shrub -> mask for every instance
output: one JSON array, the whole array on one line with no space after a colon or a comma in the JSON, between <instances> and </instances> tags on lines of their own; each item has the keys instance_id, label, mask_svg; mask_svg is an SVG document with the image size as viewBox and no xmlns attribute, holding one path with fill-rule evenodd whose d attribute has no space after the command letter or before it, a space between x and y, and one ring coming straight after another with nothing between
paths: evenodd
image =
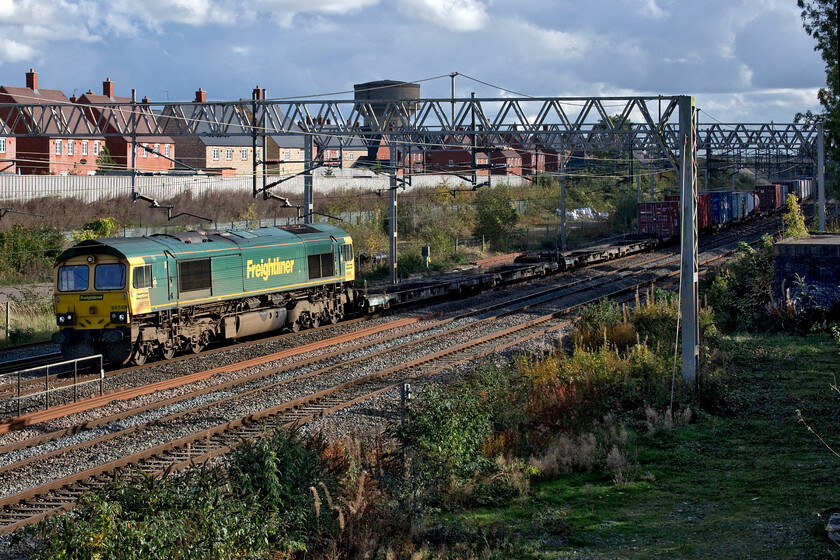
<instances>
[{"instance_id":1,"label":"shrub","mask_svg":"<svg viewBox=\"0 0 840 560\"><path fill-rule=\"evenodd\" d=\"M3 251L0 255L0 274L8 280L18 279L22 276L43 280L49 278L53 262L62 249L64 240L62 235L56 230L47 226L28 228L16 224L10 230L0 233L0 247Z\"/></svg>"},{"instance_id":2,"label":"shrub","mask_svg":"<svg viewBox=\"0 0 840 560\"><path fill-rule=\"evenodd\" d=\"M788 193L786 199L786 211L783 217L784 231L786 236L794 238L803 238L808 236L808 231L805 222L805 218L798 201L796 197L793 193Z\"/></svg>"},{"instance_id":3,"label":"shrub","mask_svg":"<svg viewBox=\"0 0 840 560\"><path fill-rule=\"evenodd\" d=\"M230 470L230 478L234 494L252 511L257 512L264 521L263 526L266 538L272 543L283 544L279 548L305 549L307 542L320 532L321 526L329 517L317 515L314 505L311 488L326 482L325 490L329 492L335 489L334 479L326 474L326 462L320 457L327 446L318 438L302 438L297 432L281 429L277 429L261 439L243 442L235 452Z\"/></svg>"},{"instance_id":4,"label":"shrub","mask_svg":"<svg viewBox=\"0 0 840 560\"><path fill-rule=\"evenodd\" d=\"M741 243L733 263L728 267L712 269L707 276L704 294L709 305L713 311L715 322L722 328L728 331L765 331L772 326L768 321L768 310L773 301L772 289L773 283L772 252L772 239L768 236L764 236L758 249L754 249L745 243Z\"/></svg>"}]
</instances>

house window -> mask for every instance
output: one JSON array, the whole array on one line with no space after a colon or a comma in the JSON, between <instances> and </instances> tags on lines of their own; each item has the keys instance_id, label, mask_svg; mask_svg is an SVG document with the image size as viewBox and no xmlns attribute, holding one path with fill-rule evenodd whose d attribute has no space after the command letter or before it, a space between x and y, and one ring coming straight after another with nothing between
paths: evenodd
<instances>
[{"instance_id":1,"label":"house window","mask_svg":"<svg viewBox=\"0 0 840 560\"><path fill-rule=\"evenodd\" d=\"M348 155L348 159L351 160L355 159L354 158L354 154L353 153L349 153Z\"/></svg>"},{"instance_id":2,"label":"house window","mask_svg":"<svg viewBox=\"0 0 840 560\"><path fill-rule=\"evenodd\" d=\"M98 141L94 141L93 144L93 153L94 155L98 155L99 153L99 143Z\"/></svg>"},{"instance_id":3,"label":"house window","mask_svg":"<svg viewBox=\"0 0 840 560\"><path fill-rule=\"evenodd\" d=\"M248 159L248 152L247 148L242 148L241 151L241 160L245 161L246 160Z\"/></svg>"},{"instance_id":4,"label":"house window","mask_svg":"<svg viewBox=\"0 0 840 560\"><path fill-rule=\"evenodd\" d=\"M226 151L226 160L230 161L233 157L233 149L231 148L227 148Z\"/></svg>"},{"instance_id":5,"label":"house window","mask_svg":"<svg viewBox=\"0 0 840 560\"><path fill-rule=\"evenodd\" d=\"M154 147L155 152L154 155L155 158L159 157L159 150L160 146L159 144L155 144Z\"/></svg>"},{"instance_id":6,"label":"house window","mask_svg":"<svg viewBox=\"0 0 840 560\"><path fill-rule=\"evenodd\" d=\"M0 138L0 153L5 153L6 149L6 139L4 138Z\"/></svg>"},{"instance_id":7,"label":"house window","mask_svg":"<svg viewBox=\"0 0 840 560\"><path fill-rule=\"evenodd\" d=\"M256 158L257 160L261 160L261 148L257 147L259 148L256 148Z\"/></svg>"},{"instance_id":8,"label":"house window","mask_svg":"<svg viewBox=\"0 0 840 560\"><path fill-rule=\"evenodd\" d=\"M75 142L72 140L68 140L68 145L67 154L69 155L73 155L74 153L74 146Z\"/></svg>"},{"instance_id":9,"label":"house window","mask_svg":"<svg viewBox=\"0 0 840 560\"><path fill-rule=\"evenodd\" d=\"M88 155L88 142L87 140L83 140L82 143L82 155L84 156Z\"/></svg>"},{"instance_id":10,"label":"house window","mask_svg":"<svg viewBox=\"0 0 840 560\"><path fill-rule=\"evenodd\" d=\"M55 154L57 155L61 155L62 151L62 146L61 148L62 141L60 140L56 140L55 143Z\"/></svg>"},{"instance_id":11,"label":"house window","mask_svg":"<svg viewBox=\"0 0 840 560\"><path fill-rule=\"evenodd\" d=\"M219 160L220 154L220 149L218 148L213 148L212 151L212 159L215 160Z\"/></svg>"},{"instance_id":12,"label":"house window","mask_svg":"<svg viewBox=\"0 0 840 560\"><path fill-rule=\"evenodd\" d=\"M141 143L140 148L142 152L142 156L143 158L147 158L148 157L148 153L145 148L144 150L144 144L143 146Z\"/></svg>"},{"instance_id":13,"label":"house window","mask_svg":"<svg viewBox=\"0 0 840 560\"><path fill-rule=\"evenodd\" d=\"M285 150L285 160L290 160L291 158L291 151L289 150Z\"/></svg>"},{"instance_id":14,"label":"house window","mask_svg":"<svg viewBox=\"0 0 840 560\"><path fill-rule=\"evenodd\" d=\"M449 159L448 165L451 166L455 165L454 164L454 160L453 159Z\"/></svg>"},{"instance_id":15,"label":"house window","mask_svg":"<svg viewBox=\"0 0 840 560\"><path fill-rule=\"evenodd\" d=\"M164 154L166 157L170 157L170 145L166 144L164 146Z\"/></svg>"}]
</instances>

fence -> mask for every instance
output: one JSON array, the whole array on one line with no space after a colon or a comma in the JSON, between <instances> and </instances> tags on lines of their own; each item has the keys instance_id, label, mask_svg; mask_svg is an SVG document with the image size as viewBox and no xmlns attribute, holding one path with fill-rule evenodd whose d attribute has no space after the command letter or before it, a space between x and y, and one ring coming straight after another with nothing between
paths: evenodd
<instances>
[{"instance_id":1,"label":"fence","mask_svg":"<svg viewBox=\"0 0 840 560\"><path fill-rule=\"evenodd\" d=\"M132 177L128 175L66 176L0 174L0 201L24 201L47 197L74 197L88 203L98 200L131 195L132 189ZM248 176L225 177L205 175L173 175L139 176L134 177L135 189L150 197L165 200L189 190L194 195L222 191L251 192L253 187L252 177ZM331 176L320 174L313 176L313 189L321 192L339 189L360 189L373 190L389 188L390 180L388 176L364 170L334 170ZM444 182L451 187L462 186L466 181L450 175L424 175L412 177L411 188L436 186ZM282 191L289 194L300 194L304 191L304 176L267 176L265 181L269 183L283 179ZM497 181L517 185L525 180L520 177L511 176L497 179ZM264 183L262 177L257 178L258 187Z\"/></svg>"}]
</instances>

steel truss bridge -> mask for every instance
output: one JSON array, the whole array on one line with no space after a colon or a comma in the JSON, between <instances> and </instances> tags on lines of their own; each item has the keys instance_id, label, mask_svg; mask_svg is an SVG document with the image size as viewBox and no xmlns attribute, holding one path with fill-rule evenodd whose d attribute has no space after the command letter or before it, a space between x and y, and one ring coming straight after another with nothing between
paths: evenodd
<instances>
[{"instance_id":1,"label":"steel truss bridge","mask_svg":"<svg viewBox=\"0 0 840 560\"><path fill-rule=\"evenodd\" d=\"M63 103L0 104L0 136L81 138L110 136L131 137L134 142L153 136L251 137L254 148L265 145L267 136L299 136L304 139L305 179L304 201L305 217L310 221L313 213L311 170L318 165L315 147L329 146L343 148L362 141L371 148L383 142L391 147L390 222L392 281L396 282L396 245L397 191L401 180L398 176L398 151L435 149L444 146L475 150L514 145L569 151L590 152L620 150L644 154L644 159L664 161L678 173L681 191L682 221L681 252L682 256L681 293L683 378L695 382L699 355L698 233L696 216L698 173L698 151L705 156L707 174L714 158L742 157L756 167L771 169L774 156L777 165L808 164L816 168L820 231L825 230L824 161L824 135L821 125L717 123L698 127L694 97L684 96L540 98L536 97L366 100L262 100L255 90L254 99L218 102L115 103L91 105ZM258 186L255 160L253 194L268 198L271 185Z\"/></svg>"}]
</instances>

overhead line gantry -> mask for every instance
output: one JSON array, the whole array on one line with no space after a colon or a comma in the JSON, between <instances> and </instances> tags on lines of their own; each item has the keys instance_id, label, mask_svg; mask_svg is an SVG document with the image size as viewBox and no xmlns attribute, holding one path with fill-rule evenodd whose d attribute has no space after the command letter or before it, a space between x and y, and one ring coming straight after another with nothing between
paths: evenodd
<instances>
[{"instance_id":1,"label":"overhead line gantry","mask_svg":"<svg viewBox=\"0 0 840 560\"><path fill-rule=\"evenodd\" d=\"M446 146L474 149L515 144L556 149L561 154L568 150L601 151L631 148L668 161L679 176L682 208L681 273L682 350L683 378L692 383L695 379L699 355L697 201L697 151L702 149L707 154L773 147L791 155L805 151L818 152L820 228L824 228L823 136L821 126L760 124L754 125L716 123L699 129L694 98L686 95L623 97L525 97L505 98L357 100L296 100L258 99L219 102L143 103L138 112L136 102L95 105L98 110L84 111L91 105L67 104L0 104L0 136L53 136L72 137L133 136L142 141L143 136L238 136L257 137L292 135L305 137L305 170L304 215L310 220L313 213L312 190L313 147L336 142L342 148L361 138L370 148L382 142L391 147L390 230L392 281L396 282L397 146L404 144L423 150ZM253 195L259 194L255 179Z\"/></svg>"}]
</instances>

